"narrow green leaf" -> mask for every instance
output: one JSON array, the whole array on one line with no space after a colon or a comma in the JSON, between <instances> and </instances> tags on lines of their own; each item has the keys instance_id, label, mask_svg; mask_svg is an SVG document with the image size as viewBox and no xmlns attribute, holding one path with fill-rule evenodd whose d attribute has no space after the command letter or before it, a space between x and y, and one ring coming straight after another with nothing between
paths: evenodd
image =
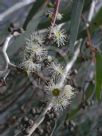
<instances>
[{"instance_id":1,"label":"narrow green leaf","mask_svg":"<svg viewBox=\"0 0 102 136\"><path fill-rule=\"evenodd\" d=\"M26 40L24 39L29 38L30 35L36 30L37 30L37 28L40 21L41 23L42 17L43 16L45 9L46 11L46 7L48 0L43 0L39 0L39 4L41 1L43 1L43 2L42 6L38 6L40 7L36 10L38 11L34 10L34 13L32 17L28 19L29 20L25 23L24 28L27 30L25 32L15 39L15 40L10 47L10 49L8 49L8 52L10 56L14 54L18 49L19 51L19 48L23 47L25 44ZM34 5L36 8L35 4ZM12 53L11 51L12 49Z\"/></svg>"},{"instance_id":2,"label":"narrow green leaf","mask_svg":"<svg viewBox=\"0 0 102 136\"><path fill-rule=\"evenodd\" d=\"M88 10L89 10L91 2L93 1L91 0L85 0L83 10L84 12Z\"/></svg>"},{"instance_id":3,"label":"narrow green leaf","mask_svg":"<svg viewBox=\"0 0 102 136\"><path fill-rule=\"evenodd\" d=\"M98 101L100 100L101 96L102 82L102 55L100 53L96 53L96 97Z\"/></svg>"},{"instance_id":4,"label":"narrow green leaf","mask_svg":"<svg viewBox=\"0 0 102 136\"><path fill-rule=\"evenodd\" d=\"M94 92L95 86L94 84L90 84L87 89L85 93L85 99L86 101L92 96L95 91Z\"/></svg>"},{"instance_id":5,"label":"narrow green leaf","mask_svg":"<svg viewBox=\"0 0 102 136\"><path fill-rule=\"evenodd\" d=\"M72 12L71 19L70 34L70 41L69 46L71 50L72 53L74 49L74 44L77 38L79 26L80 24L80 18L82 13L84 2L84 0L74 0L73 3Z\"/></svg>"},{"instance_id":6,"label":"narrow green leaf","mask_svg":"<svg viewBox=\"0 0 102 136\"><path fill-rule=\"evenodd\" d=\"M91 26L90 24L90 28L91 34L93 32L98 28L99 28L100 25L102 25L102 8L100 8L100 9L95 16L92 21Z\"/></svg>"},{"instance_id":7,"label":"narrow green leaf","mask_svg":"<svg viewBox=\"0 0 102 136\"><path fill-rule=\"evenodd\" d=\"M66 120L70 119L71 120L80 110L80 108L79 107L75 107L77 108L73 109L67 114L66 119Z\"/></svg>"},{"instance_id":8,"label":"narrow green leaf","mask_svg":"<svg viewBox=\"0 0 102 136\"><path fill-rule=\"evenodd\" d=\"M48 0L37 0L36 3L35 2L31 9L24 23L23 28L26 29L29 22L30 22L34 15L36 15L36 13L40 10L43 5L46 5L44 4L48 2Z\"/></svg>"},{"instance_id":9,"label":"narrow green leaf","mask_svg":"<svg viewBox=\"0 0 102 136\"><path fill-rule=\"evenodd\" d=\"M55 126L51 135L52 136L56 136L56 133L57 135L59 131L63 125L66 117L67 112L67 108L66 110L63 110L65 111L60 113L58 118L57 118Z\"/></svg>"}]
</instances>

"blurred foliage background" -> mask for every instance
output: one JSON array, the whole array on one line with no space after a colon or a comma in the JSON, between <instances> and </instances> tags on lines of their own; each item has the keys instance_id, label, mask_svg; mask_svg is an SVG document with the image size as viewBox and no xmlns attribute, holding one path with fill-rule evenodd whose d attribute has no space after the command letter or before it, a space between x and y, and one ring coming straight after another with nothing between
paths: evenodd
<instances>
[{"instance_id":1,"label":"blurred foliage background","mask_svg":"<svg viewBox=\"0 0 102 136\"><path fill-rule=\"evenodd\" d=\"M66 64L66 53L69 60L73 56L74 50L74 43L80 39L82 39L81 48L80 54L70 73L70 79L68 82L75 88L76 94L68 108L62 112L58 112L59 116L55 118L53 117L49 119L53 121L50 124L49 128L47 128L48 125L47 122L48 119L47 114L44 121L36 130L31 136L102 136L102 92L101 94L102 86L102 2L97 0L94 12L94 14L87 30L86 26L87 20L92 2L92 0L61 0L61 5L59 11L63 15L62 19L56 22L57 25L63 24L63 28L67 31L66 32L69 36L69 40L64 47L59 48L55 45L53 45L52 52L57 59L62 63ZM18 136L19 131L22 127L21 123L21 119L25 116L32 119L33 117L31 112L34 108L39 109L41 108L37 115L38 118L44 108L41 99L45 96L38 88L34 87L26 74L22 72L12 69L6 80L6 86L1 86L0 89L0 136ZM22 51L25 44L25 39L29 37L31 33L37 30L41 32L47 30L51 23L50 19L46 17L46 12L50 9L46 1L47 0L38 0L33 4L31 4L13 13L0 22L0 42L2 46L2 44L9 33L8 30L9 25L12 23L16 24L17 27L22 27L25 31L21 35L17 37L11 42L7 52L12 62L17 65L22 62ZM16 3L21 1L19 0L0 0L0 14L6 10L14 5ZM4 66L4 62L2 57L0 54L0 71ZM89 38L91 38L92 45L95 51L93 51L89 44L90 40ZM36 79L36 76L32 75L34 80ZM49 112L48 115L53 114ZM68 53L65 52L67 49ZM49 1L50 3L54 1ZM61 53L59 56L59 51ZM49 130L50 132L46 131ZM95 59L95 61L92 60Z\"/></svg>"}]
</instances>

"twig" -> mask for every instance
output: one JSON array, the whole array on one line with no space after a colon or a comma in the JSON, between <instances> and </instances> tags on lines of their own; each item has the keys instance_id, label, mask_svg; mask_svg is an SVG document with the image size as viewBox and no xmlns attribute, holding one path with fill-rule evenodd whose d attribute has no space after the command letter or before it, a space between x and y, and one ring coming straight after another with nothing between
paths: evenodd
<instances>
[{"instance_id":1,"label":"twig","mask_svg":"<svg viewBox=\"0 0 102 136\"><path fill-rule=\"evenodd\" d=\"M4 17L5 18L16 11L32 3L36 1L37 0L21 0L23 1L19 2L7 10L0 14L0 21L3 21Z\"/></svg>"},{"instance_id":2,"label":"twig","mask_svg":"<svg viewBox=\"0 0 102 136\"><path fill-rule=\"evenodd\" d=\"M14 68L18 69L18 68L15 64L11 63L9 57L7 53L7 50L10 44L10 42L12 39L13 38L19 35L20 33L16 31L12 32L12 34L9 34L6 38L3 44L2 45L1 47L0 45L0 53L2 56L5 63L5 67L1 72L0 70L0 74L1 82L3 80L5 83L5 80L9 73L11 68L13 67Z\"/></svg>"},{"instance_id":3,"label":"twig","mask_svg":"<svg viewBox=\"0 0 102 136\"><path fill-rule=\"evenodd\" d=\"M65 68L64 73L60 81L59 86L62 87L68 74L72 67L75 63L79 55L80 51L80 46L76 49L76 51L74 53L72 60L67 64ZM82 38L79 42L79 45L81 44L82 40Z\"/></svg>"},{"instance_id":4,"label":"twig","mask_svg":"<svg viewBox=\"0 0 102 136\"><path fill-rule=\"evenodd\" d=\"M53 105L51 104L53 103L49 103L45 110L43 112L35 122L33 126L29 131L29 134L26 136L31 136L37 127L42 123L45 118L45 113L46 115L47 111L51 109Z\"/></svg>"},{"instance_id":5,"label":"twig","mask_svg":"<svg viewBox=\"0 0 102 136\"><path fill-rule=\"evenodd\" d=\"M89 30L87 26L86 30L88 39L88 43L87 44L90 49L92 54L92 58L93 62L96 62L95 56L96 54L96 49L93 45L91 35Z\"/></svg>"},{"instance_id":6,"label":"twig","mask_svg":"<svg viewBox=\"0 0 102 136\"><path fill-rule=\"evenodd\" d=\"M6 74L10 72L8 72L8 68L9 64L11 64L8 56L6 50L7 52L7 49L9 45L9 43L13 37L14 36L10 34L6 39L3 45L0 49L0 53L4 59L5 65L5 67L3 71L0 71L0 77L5 78L5 74L7 76L9 74Z\"/></svg>"},{"instance_id":7,"label":"twig","mask_svg":"<svg viewBox=\"0 0 102 136\"><path fill-rule=\"evenodd\" d=\"M52 30L55 24L57 16L58 13L61 0L56 0L55 10L54 11L52 19L50 32L49 35L49 39L51 36Z\"/></svg>"},{"instance_id":8,"label":"twig","mask_svg":"<svg viewBox=\"0 0 102 136\"><path fill-rule=\"evenodd\" d=\"M92 53L92 59L94 63L95 61L95 56L96 50L93 46L92 40L91 39L91 35L89 30L89 26L91 25L89 25L92 20L93 16L94 16L95 8L97 0L92 0L92 1L89 13L86 25L86 30L88 38L88 40L89 44L88 44L90 49ZM85 21L84 17L83 20Z\"/></svg>"},{"instance_id":9,"label":"twig","mask_svg":"<svg viewBox=\"0 0 102 136\"><path fill-rule=\"evenodd\" d=\"M95 7L97 0L92 0L92 1L89 13L87 21L87 23L83 15L82 16L83 21L87 24L85 25L88 39L89 44L88 42L88 47L89 47L92 53L92 59L94 63L95 61L95 56L96 50L93 46L91 35L89 30L90 22L91 22L94 15Z\"/></svg>"},{"instance_id":10,"label":"twig","mask_svg":"<svg viewBox=\"0 0 102 136\"><path fill-rule=\"evenodd\" d=\"M61 0L56 0L56 4L54 13L52 23L52 27L54 27L56 20L59 9L60 4Z\"/></svg>"},{"instance_id":11,"label":"twig","mask_svg":"<svg viewBox=\"0 0 102 136\"><path fill-rule=\"evenodd\" d=\"M87 39L87 46L90 50L92 54L92 61L95 63L96 60L95 59L96 49L93 45L91 34L89 29L89 25L87 28L87 24L85 19L83 15L82 14L82 19L85 24L86 22L86 26L85 30L86 28L87 37L88 41Z\"/></svg>"},{"instance_id":12,"label":"twig","mask_svg":"<svg viewBox=\"0 0 102 136\"><path fill-rule=\"evenodd\" d=\"M57 125L56 121L53 129L50 135L51 136L53 136L55 129Z\"/></svg>"},{"instance_id":13,"label":"twig","mask_svg":"<svg viewBox=\"0 0 102 136\"><path fill-rule=\"evenodd\" d=\"M86 25L86 27L89 27L89 23L91 22L93 15L94 17L95 7L97 0L92 0L92 1L89 13Z\"/></svg>"}]
</instances>

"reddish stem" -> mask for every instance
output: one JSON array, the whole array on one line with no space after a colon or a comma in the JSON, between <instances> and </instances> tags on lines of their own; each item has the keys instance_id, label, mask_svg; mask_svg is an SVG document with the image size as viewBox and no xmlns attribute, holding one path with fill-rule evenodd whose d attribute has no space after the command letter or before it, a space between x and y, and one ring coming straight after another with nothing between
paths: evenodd
<instances>
[{"instance_id":1,"label":"reddish stem","mask_svg":"<svg viewBox=\"0 0 102 136\"><path fill-rule=\"evenodd\" d=\"M51 33L53 28L55 25L56 20L59 9L60 4L61 0L56 0L54 13L53 14L51 25L51 31L50 29L49 39L51 37Z\"/></svg>"},{"instance_id":2,"label":"reddish stem","mask_svg":"<svg viewBox=\"0 0 102 136\"><path fill-rule=\"evenodd\" d=\"M95 56L96 52L96 48L93 46L92 39L90 31L88 27L86 27L87 39L88 39L87 46L90 50L92 54L92 60L95 64L96 61ZM83 15L81 16L83 21L84 21L85 24L86 22L86 21Z\"/></svg>"}]
</instances>

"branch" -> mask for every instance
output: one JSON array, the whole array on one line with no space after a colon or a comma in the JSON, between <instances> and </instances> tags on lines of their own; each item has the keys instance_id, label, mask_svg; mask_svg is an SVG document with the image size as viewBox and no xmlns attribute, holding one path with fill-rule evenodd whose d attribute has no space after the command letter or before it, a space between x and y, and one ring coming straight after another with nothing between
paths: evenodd
<instances>
[{"instance_id":1,"label":"branch","mask_svg":"<svg viewBox=\"0 0 102 136\"><path fill-rule=\"evenodd\" d=\"M83 21L86 24L86 33L87 33L87 39L89 40L87 41L87 47L89 48L92 54L92 60L94 63L96 62L95 55L96 54L96 48L93 45L91 34L89 29L89 24L88 23L87 24L85 19L84 16L82 15L82 19ZM90 23L93 15L92 15L92 13L94 13L94 9L93 12L90 11L89 16L91 16L90 18ZM91 8L93 7L93 6ZM91 9L90 9L91 10ZM90 14L91 14L91 15Z\"/></svg>"},{"instance_id":2,"label":"branch","mask_svg":"<svg viewBox=\"0 0 102 136\"><path fill-rule=\"evenodd\" d=\"M59 86L62 87L69 72L75 63L79 55L80 51L80 45L76 50L74 53L74 55L70 62L66 65L63 75L60 81ZM81 44L82 40L81 38L79 41L79 45Z\"/></svg>"},{"instance_id":3,"label":"branch","mask_svg":"<svg viewBox=\"0 0 102 136\"><path fill-rule=\"evenodd\" d=\"M92 0L92 1L89 13L87 21L86 27L89 27L89 23L90 23L94 15L95 9L96 4L97 0Z\"/></svg>"},{"instance_id":4,"label":"branch","mask_svg":"<svg viewBox=\"0 0 102 136\"><path fill-rule=\"evenodd\" d=\"M14 36L10 34L6 39L3 45L0 49L0 52L4 59L5 63L5 67L3 71L0 71L0 77L3 78L4 78L6 74L6 77L8 72L9 74L8 70L8 67L10 63L9 56L8 58L7 52L6 52L9 45L9 43L13 37Z\"/></svg>"},{"instance_id":5,"label":"branch","mask_svg":"<svg viewBox=\"0 0 102 136\"><path fill-rule=\"evenodd\" d=\"M61 0L56 0L56 4L54 13L52 23L52 27L54 27L56 20L59 9L60 4Z\"/></svg>"},{"instance_id":6,"label":"branch","mask_svg":"<svg viewBox=\"0 0 102 136\"><path fill-rule=\"evenodd\" d=\"M59 9L60 4L61 0L56 0L55 10L54 11L52 19L50 32L49 35L49 39L51 36L52 30L55 25L56 20Z\"/></svg>"},{"instance_id":7,"label":"branch","mask_svg":"<svg viewBox=\"0 0 102 136\"><path fill-rule=\"evenodd\" d=\"M22 0L22 1L17 3L13 6L2 13L0 15L0 21L4 21L2 20L11 14L20 9L36 1L37 0Z\"/></svg>"},{"instance_id":8,"label":"branch","mask_svg":"<svg viewBox=\"0 0 102 136\"><path fill-rule=\"evenodd\" d=\"M9 46L10 42L12 39L13 38L21 34L20 33L18 30L20 29L18 29L13 31L12 32L12 33L8 35L3 44L2 45L1 47L0 45L0 53L2 56L5 63L5 68L1 71L0 72L0 77L3 84L3 80L5 83L5 80L8 75L10 71L10 67L11 69L12 67L17 69L17 66L11 63L9 57L7 53L7 50Z\"/></svg>"},{"instance_id":9,"label":"branch","mask_svg":"<svg viewBox=\"0 0 102 136\"><path fill-rule=\"evenodd\" d=\"M37 127L42 123L45 118L45 114L48 113L46 112L52 108L52 103L49 103L45 110L43 112L35 122L33 126L29 131L29 134L26 136L31 136Z\"/></svg>"}]
</instances>

